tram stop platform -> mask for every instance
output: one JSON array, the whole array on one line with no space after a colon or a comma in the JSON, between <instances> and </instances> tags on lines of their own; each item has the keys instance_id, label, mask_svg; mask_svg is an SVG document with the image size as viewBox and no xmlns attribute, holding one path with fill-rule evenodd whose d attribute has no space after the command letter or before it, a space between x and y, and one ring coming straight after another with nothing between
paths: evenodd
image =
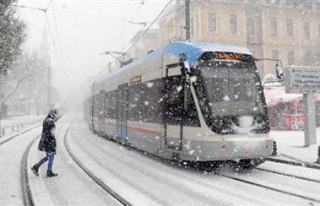
<instances>
[{"instance_id":1,"label":"tram stop platform","mask_svg":"<svg viewBox=\"0 0 320 206\"><path fill-rule=\"evenodd\" d=\"M271 130L270 136L276 143L277 148L276 150L276 154L272 156L269 160L274 161L286 163L296 165L300 165L311 168L320 169L320 127L316 129L317 144L311 145L307 147L305 144L305 137L304 131L295 131L281 130L283 131L275 130Z\"/></svg>"}]
</instances>

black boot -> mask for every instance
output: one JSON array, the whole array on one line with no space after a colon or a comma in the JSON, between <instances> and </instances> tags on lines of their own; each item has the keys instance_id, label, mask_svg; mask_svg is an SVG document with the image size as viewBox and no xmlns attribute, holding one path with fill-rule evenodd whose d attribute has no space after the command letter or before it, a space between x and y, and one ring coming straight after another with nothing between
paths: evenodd
<instances>
[{"instance_id":1,"label":"black boot","mask_svg":"<svg viewBox=\"0 0 320 206\"><path fill-rule=\"evenodd\" d=\"M31 169L36 176L39 176L38 169L39 171L39 167L36 163L32 168L31 166Z\"/></svg>"},{"instance_id":2,"label":"black boot","mask_svg":"<svg viewBox=\"0 0 320 206\"><path fill-rule=\"evenodd\" d=\"M47 170L47 177L54 177L59 175L57 173L53 173L51 170Z\"/></svg>"}]
</instances>

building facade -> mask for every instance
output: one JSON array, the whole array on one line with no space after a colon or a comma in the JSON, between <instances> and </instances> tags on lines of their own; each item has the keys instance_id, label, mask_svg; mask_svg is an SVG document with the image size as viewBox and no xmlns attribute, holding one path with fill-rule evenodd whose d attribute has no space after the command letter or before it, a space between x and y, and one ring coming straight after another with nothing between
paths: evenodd
<instances>
[{"instance_id":1,"label":"building facade","mask_svg":"<svg viewBox=\"0 0 320 206\"><path fill-rule=\"evenodd\" d=\"M209 42L230 44L244 46L250 49L256 58L265 58L280 59L283 67L293 65L320 66L320 3L309 0L190 0L191 42ZM185 23L185 0L176 0L162 17L158 21L159 28L158 43L153 45L163 45L172 41L184 41L186 36ZM257 65L259 69L260 76L263 77L268 74L275 74L275 66L277 62L273 61L258 61ZM146 50L154 49L143 43L143 48Z\"/></svg>"}]
</instances>

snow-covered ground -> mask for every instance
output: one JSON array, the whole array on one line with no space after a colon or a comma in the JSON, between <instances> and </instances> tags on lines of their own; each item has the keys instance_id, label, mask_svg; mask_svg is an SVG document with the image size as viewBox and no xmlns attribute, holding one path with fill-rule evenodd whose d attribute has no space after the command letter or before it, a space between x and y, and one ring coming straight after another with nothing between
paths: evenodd
<instances>
[{"instance_id":1,"label":"snow-covered ground","mask_svg":"<svg viewBox=\"0 0 320 206\"><path fill-rule=\"evenodd\" d=\"M0 130L0 138L2 135L2 137L14 134L20 132L25 129L40 123L42 123L42 122L45 117L46 116L41 115L41 116L32 115L34 116L28 116L12 117L1 119Z\"/></svg>"},{"instance_id":2,"label":"snow-covered ground","mask_svg":"<svg viewBox=\"0 0 320 206\"><path fill-rule=\"evenodd\" d=\"M41 121L46 117L42 115L39 116L35 115L31 115L33 116L29 116L11 117L1 119L1 127L3 128L17 125L22 124L27 124L32 123L36 121Z\"/></svg>"},{"instance_id":3,"label":"snow-covered ground","mask_svg":"<svg viewBox=\"0 0 320 206\"><path fill-rule=\"evenodd\" d=\"M287 158L282 157L280 158L289 160L298 161L312 163L312 164L316 162L318 158L318 147L320 144L320 127L316 128L317 144L312 145L308 147L305 147L305 138L304 131L271 131L270 136L272 138L276 141L277 145L278 153L279 155L283 155Z\"/></svg>"},{"instance_id":4,"label":"snow-covered ground","mask_svg":"<svg viewBox=\"0 0 320 206\"><path fill-rule=\"evenodd\" d=\"M106 184L134 205L247 205L317 205L318 203L270 190L258 187L202 171L186 169L150 158L142 153L131 150L113 142L108 141L91 133L82 118L77 118L66 137L71 149L80 161ZM119 205L83 172L69 156L64 145L64 135L72 118L58 120L57 129L58 152L54 164L54 172L58 172L59 176L55 178L46 178L45 174L47 165L45 163L40 169L40 177L36 177L29 169L29 181L33 197L36 205ZM0 146L0 161L2 166L0 170L0 205L22 205L22 198L20 186L20 167L22 155L26 147L35 137L41 133L41 126L14 139ZM316 196L320 188L319 183L309 183L302 180L270 174L259 170L253 170L244 174L237 173L227 168L223 173L237 178L241 178L247 181L254 181L272 187L276 186L281 189L307 196ZM279 158L281 154L311 163L315 162L317 154L317 146L304 147L304 133L297 131L272 131L270 136L277 141ZM258 167L266 169L272 169L293 174L320 181L320 171L307 168L282 165L271 162L267 162ZM32 146L28 158L28 169L42 157L44 153L37 151L38 140ZM320 128L317 128L318 144L319 142Z\"/></svg>"}]
</instances>

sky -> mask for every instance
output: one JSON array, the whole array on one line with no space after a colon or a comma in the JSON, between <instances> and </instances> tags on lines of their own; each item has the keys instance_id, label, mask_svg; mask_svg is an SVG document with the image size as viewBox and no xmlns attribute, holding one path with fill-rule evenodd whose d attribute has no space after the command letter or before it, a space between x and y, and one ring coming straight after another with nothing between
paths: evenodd
<instances>
[{"instance_id":1,"label":"sky","mask_svg":"<svg viewBox=\"0 0 320 206\"><path fill-rule=\"evenodd\" d=\"M147 28L163 9L170 0L67 0L18 0L17 16L27 24L27 40L25 47L27 51L32 51L39 48L43 34L45 31L50 49L50 62L53 77L52 82L58 90L62 92L62 97L67 97L71 93L82 91L89 86L89 79L91 79L107 66L108 62L116 60L111 57L101 54L106 51L125 51L129 46L129 41L139 30ZM146 28L140 24L128 23L131 22L147 22ZM156 28L156 24L151 28Z\"/></svg>"}]
</instances>

